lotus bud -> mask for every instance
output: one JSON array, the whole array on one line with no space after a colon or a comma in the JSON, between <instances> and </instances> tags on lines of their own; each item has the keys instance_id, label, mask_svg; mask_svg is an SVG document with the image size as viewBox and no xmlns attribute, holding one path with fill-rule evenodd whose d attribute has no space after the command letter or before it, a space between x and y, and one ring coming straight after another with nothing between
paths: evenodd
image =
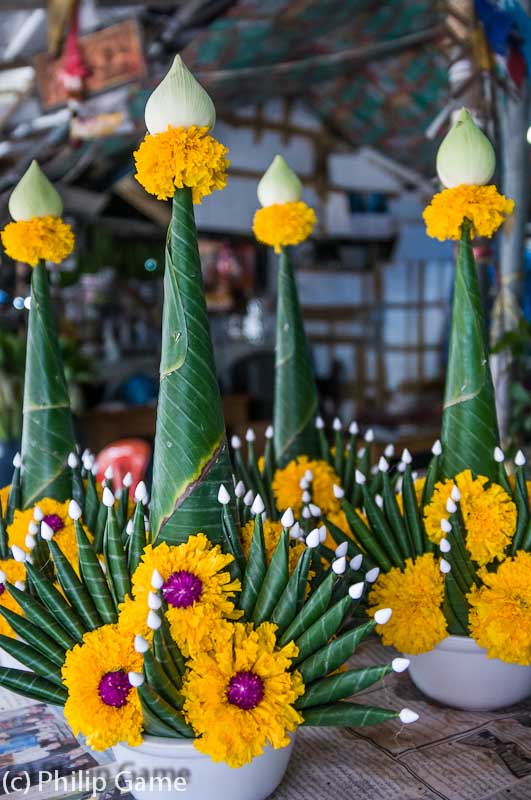
<instances>
[{"instance_id":1,"label":"lotus bud","mask_svg":"<svg viewBox=\"0 0 531 800\"><path fill-rule=\"evenodd\" d=\"M281 155L276 155L271 164L264 174L258 185L257 192L259 202L263 207L275 204L282 204L290 202L296 202L300 200L302 195L302 186L301 182L293 170L291 170L284 159Z\"/></svg>"},{"instance_id":2,"label":"lotus bud","mask_svg":"<svg viewBox=\"0 0 531 800\"><path fill-rule=\"evenodd\" d=\"M33 160L11 194L8 205L10 215L15 221L28 220L35 217L60 217L63 211L63 204L59 194L39 166L38 162Z\"/></svg>"},{"instance_id":3,"label":"lotus bud","mask_svg":"<svg viewBox=\"0 0 531 800\"><path fill-rule=\"evenodd\" d=\"M211 98L186 67L179 55L177 54L168 73L149 97L145 109L145 123L150 134L156 134L165 132L169 126L188 128L192 126L205 127L210 130L214 127L216 119L215 107Z\"/></svg>"},{"instance_id":4,"label":"lotus bud","mask_svg":"<svg viewBox=\"0 0 531 800\"><path fill-rule=\"evenodd\" d=\"M486 185L492 177L495 169L495 154L493 146L485 135L474 122L469 112L464 107L459 113L452 127L440 145L437 155L436 165L439 178L446 188L452 188L462 184L471 185Z\"/></svg>"}]
</instances>

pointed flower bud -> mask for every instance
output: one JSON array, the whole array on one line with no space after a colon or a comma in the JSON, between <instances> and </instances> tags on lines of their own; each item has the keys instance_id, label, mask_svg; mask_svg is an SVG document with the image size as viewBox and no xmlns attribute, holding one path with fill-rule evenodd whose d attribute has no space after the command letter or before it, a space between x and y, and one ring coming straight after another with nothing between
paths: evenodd
<instances>
[{"instance_id":1,"label":"pointed flower bud","mask_svg":"<svg viewBox=\"0 0 531 800\"><path fill-rule=\"evenodd\" d=\"M463 107L455 120L454 124L442 142L438 150L436 164L437 172L442 184L447 188L453 188L462 184L471 185L487 185L494 174L495 166L495 156L494 149L489 140L476 124L468 111Z\"/></svg>"},{"instance_id":2,"label":"pointed flower bud","mask_svg":"<svg viewBox=\"0 0 531 800\"><path fill-rule=\"evenodd\" d=\"M63 204L60 196L52 184L40 168L38 162L33 160L27 170L14 189L9 200L9 212L13 220L17 221L49 216L60 217L63 211Z\"/></svg>"},{"instance_id":3,"label":"pointed flower bud","mask_svg":"<svg viewBox=\"0 0 531 800\"><path fill-rule=\"evenodd\" d=\"M216 120L215 108L212 100L185 65L177 54L169 71L150 96L145 107L145 118L146 126L150 134L156 134L165 132L169 126L188 128L192 126L213 128Z\"/></svg>"},{"instance_id":4,"label":"pointed flower bud","mask_svg":"<svg viewBox=\"0 0 531 800\"><path fill-rule=\"evenodd\" d=\"M293 170L290 169L284 158L280 155L276 155L271 164L264 174L258 185L257 192L259 202L263 207L275 204L282 204L290 202L296 202L300 200L302 195L302 186L301 182Z\"/></svg>"}]
</instances>

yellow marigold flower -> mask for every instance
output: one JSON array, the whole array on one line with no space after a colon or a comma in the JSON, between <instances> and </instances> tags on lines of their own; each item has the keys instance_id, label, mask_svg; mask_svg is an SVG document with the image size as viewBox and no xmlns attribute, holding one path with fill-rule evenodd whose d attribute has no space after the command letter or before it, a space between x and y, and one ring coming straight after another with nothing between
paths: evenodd
<instances>
[{"instance_id":1,"label":"yellow marigold flower","mask_svg":"<svg viewBox=\"0 0 531 800\"><path fill-rule=\"evenodd\" d=\"M294 731L303 720L293 705L304 692L304 685L299 672L290 672L291 663L299 651L293 642L278 650L276 646L276 626L266 621L256 629L250 624L224 624L213 631L211 651L198 653L191 659L182 689L185 700L184 713L198 735L195 745L198 750L209 755L215 762L224 761L231 767L241 767L260 754L269 742L276 750L289 744L288 732Z\"/></svg>"},{"instance_id":2,"label":"yellow marigold flower","mask_svg":"<svg viewBox=\"0 0 531 800\"><path fill-rule=\"evenodd\" d=\"M142 655L135 651L132 636L117 625L105 625L84 635L82 644L78 644L68 651L62 670L63 681L68 691L68 697L64 709L65 717L75 735L81 734L85 736L90 747L95 750L103 750L120 742L126 742L133 747L142 743L142 712L137 690L129 684L128 672L142 672L143 664Z\"/></svg>"},{"instance_id":3,"label":"yellow marigold flower","mask_svg":"<svg viewBox=\"0 0 531 800\"><path fill-rule=\"evenodd\" d=\"M78 551L75 524L68 514L69 501L60 502L50 498L43 498L34 506L25 510L15 509L13 521L7 529L9 547L16 545L29 553L30 551L26 543L29 525L34 519L36 505L43 511L43 519L55 532L54 540L61 549L63 553L77 572L79 571L78 562ZM92 540L92 535L87 531L88 538Z\"/></svg>"},{"instance_id":4,"label":"yellow marigold flower","mask_svg":"<svg viewBox=\"0 0 531 800\"><path fill-rule=\"evenodd\" d=\"M340 503L334 495L333 488L334 484L340 486L340 480L332 467L325 460L312 460L305 456L300 456L287 464L284 468L276 470L273 480L272 487L277 509L282 512L291 507L295 515L299 514L302 508L302 495L303 491L300 486L300 482L307 470L311 471L313 475L310 490L313 502L327 515L341 511Z\"/></svg>"},{"instance_id":5,"label":"yellow marigold flower","mask_svg":"<svg viewBox=\"0 0 531 800\"><path fill-rule=\"evenodd\" d=\"M48 216L46 217L35 217L31 219L8 223L0 235L6 254L13 259L26 263L34 267L41 259L59 264L73 251L75 242L74 236L71 226L64 222L59 218Z\"/></svg>"},{"instance_id":6,"label":"yellow marigold flower","mask_svg":"<svg viewBox=\"0 0 531 800\"><path fill-rule=\"evenodd\" d=\"M277 547L283 527L281 523L266 519L263 523L264 540L267 563L269 564ZM289 556L289 569L290 575L294 570L300 557L307 547L301 542L294 542L290 539ZM251 520L241 528L241 536L243 549L246 559L248 558L254 530L254 521Z\"/></svg>"},{"instance_id":7,"label":"yellow marigold flower","mask_svg":"<svg viewBox=\"0 0 531 800\"><path fill-rule=\"evenodd\" d=\"M0 560L0 570L5 576L5 580L14 585L18 581L25 581L26 574L24 565L12 559ZM0 584L0 606L4 607L11 611L21 614L23 613L18 603L11 595L2 581ZM13 637L16 635L7 621L0 614L0 634Z\"/></svg>"},{"instance_id":8,"label":"yellow marigold flower","mask_svg":"<svg viewBox=\"0 0 531 800\"><path fill-rule=\"evenodd\" d=\"M11 485L7 485L7 486L0 488L0 499L2 511L5 515L5 512L7 505L11 488Z\"/></svg>"},{"instance_id":9,"label":"yellow marigold flower","mask_svg":"<svg viewBox=\"0 0 531 800\"><path fill-rule=\"evenodd\" d=\"M239 580L232 580L227 568L234 558L222 552L219 546L214 546L202 532L180 545L173 547L164 542L155 547L148 545L145 549L141 561L132 578L132 592L134 603L122 605L121 623L132 633L142 633L145 628L148 611L148 595L151 588L151 578L155 568L165 581L161 591L168 607L167 616L173 638L186 656L207 645L212 629L222 618L237 619L243 613L235 609L233 598L241 587Z\"/></svg>"},{"instance_id":10,"label":"yellow marigold flower","mask_svg":"<svg viewBox=\"0 0 531 800\"><path fill-rule=\"evenodd\" d=\"M192 189L193 203L200 203L203 197L208 195L217 189L223 189L226 185L229 162L226 157L228 150L208 134L208 128L192 126L188 128L168 126L167 131L153 135L147 134L134 155L137 172L134 177L148 192L163 200L173 197L177 188L188 187Z\"/></svg>"},{"instance_id":11,"label":"yellow marigold flower","mask_svg":"<svg viewBox=\"0 0 531 800\"><path fill-rule=\"evenodd\" d=\"M489 657L527 666L531 663L531 579L531 554L519 550L514 558L508 558L500 564L496 572L489 572L485 567L479 574L483 584L480 588L474 587L467 598L470 604L469 623L470 633L478 645L486 649Z\"/></svg>"},{"instance_id":12,"label":"yellow marigold flower","mask_svg":"<svg viewBox=\"0 0 531 800\"><path fill-rule=\"evenodd\" d=\"M384 625L377 625L376 630L381 635L384 644L393 646L399 651L414 655L431 650L447 636L447 624L442 609L444 597L444 578L440 571L438 562L434 555L427 553L414 560L410 558L405 560L405 569L393 568L377 580L369 595L369 615L373 616L380 607L391 608L393 613L389 621Z\"/></svg>"},{"instance_id":13,"label":"yellow marigold flower","mask_svg":"<svg viewBox=\"0 0 531 800\"><path fill-rule=\"evenodd\" d=\"M499 484L489 484L488 478L480 476L474 479L470 470L464 470L456 476L455 482L461 493L460 507L466 530L466 547L473 560L480 565L488 564L496 558L501 559L515 532L517 520L517 509L510 497ZM431 540L438 544L443 536L440 526L441 520L450 518L445 505L450 496L454 481L446 480L436 484L431 502L425 507L424 518L427 534Z\"/></svg>"},{"instance_id":14,"label":"yellow marigold flower","mask_svg":"<svg viewBox=\"0 0 531 800\"><path fill-rule=\"evenodd\" d=\"M280 253L282 248L289 245L296 245L306 240L311 234L316 223L316 216L314 211L301 201L268 205L256 211L253 222L253 231L256 238L259 242L274 247L275 252Z\"/></svg>"},{"instance_id":15,"label":"yellow marigold flower","mask_svg":"<svg viewBox=\"0 0 531 800\"><path fill-rule=\"evenodd\" d=\"M435 195L423 213L428 235L442 241L450 239L460 239L463 222L467 220L471 223L470 234L471 238L478 236L491 237L513 211L514 207L514 201L505 197L499 193L494 185L483 186L462 184L462 185L447 189Z\"/></svg>"}]
</instances>

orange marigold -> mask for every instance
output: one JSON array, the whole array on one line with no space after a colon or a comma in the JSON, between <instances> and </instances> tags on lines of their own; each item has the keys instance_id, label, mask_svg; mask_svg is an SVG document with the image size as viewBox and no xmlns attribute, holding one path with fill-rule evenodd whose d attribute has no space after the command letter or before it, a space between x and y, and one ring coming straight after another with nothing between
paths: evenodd
<instances>
[{"instance_id":1,"label":"orange marigold","mask_svg":"<svg viewBox=\"0 0 531 800\"><path fill-rule=\"evenodd\" d=\"M296 245L306 240L311 234L316 223L316 213L302 201L267 205L256 211L253 222L253 231L256 238L259 242L274 247L275 252L279 253L284 246Z\"/></svg>"},{"instance_id":2,"label":"orange marigold","mask_svg":"<svg viewBox=\"0 0 531 800\"><path fill-rule=\"evenodd\" d=\"M456 187L447 189L435 195L423 213L428 235L442 241L450 239L456 240L460 238L462 225L465 220L470 221L470 237L483 236L490 238L498 229L512 212L514 208L514 201L505 197L499 193L494 185L481 186L464 184Z\"/></svg>"}]
</instances>

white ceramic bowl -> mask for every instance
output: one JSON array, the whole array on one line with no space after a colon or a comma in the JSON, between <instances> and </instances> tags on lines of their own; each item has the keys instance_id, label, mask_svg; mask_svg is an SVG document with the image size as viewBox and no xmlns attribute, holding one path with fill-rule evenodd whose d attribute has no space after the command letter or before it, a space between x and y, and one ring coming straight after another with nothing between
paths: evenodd
<instances>
[{"instance_id":1,"label":"white ceramic bowl","mask_svg":"<svg viewBox=\"0 0 531 800\"><path fill-rule=\"evenodd\" d=\"M224 763L215 763L207 756L198 752L195 748L192 740L183 740L145 736L143 744L137 747L120 744L113 748L118 767L118 788L127 788L137 800L176 800L181 797L187 800L265 800L278 786L284 777L293 748L294 736L287 747L276 750L268 746L262 755L243 767L234 770ZM144 787L141 780L148 775L148 782ZM153 777L153 783L149 785L149 777ZM157 780L166 775L166 780Z\"/></svg>"},{"instance_id":2,"label":"white ceramic bowl","mask_svg":"<svg viewBox=\"0 0 531 800\"><path fill-rule=\"evenodd\" d=\"M445 639L431 651L415 656L407 656L410 660L409 674L415 685L430 698L449 706L470 711L481 710L491 710L511 705L521 701L531 694L531 667L507 663L497 659L488 658L486 651L478 646L472 638L452 635Z\"/></svg>"}]
</instances>

